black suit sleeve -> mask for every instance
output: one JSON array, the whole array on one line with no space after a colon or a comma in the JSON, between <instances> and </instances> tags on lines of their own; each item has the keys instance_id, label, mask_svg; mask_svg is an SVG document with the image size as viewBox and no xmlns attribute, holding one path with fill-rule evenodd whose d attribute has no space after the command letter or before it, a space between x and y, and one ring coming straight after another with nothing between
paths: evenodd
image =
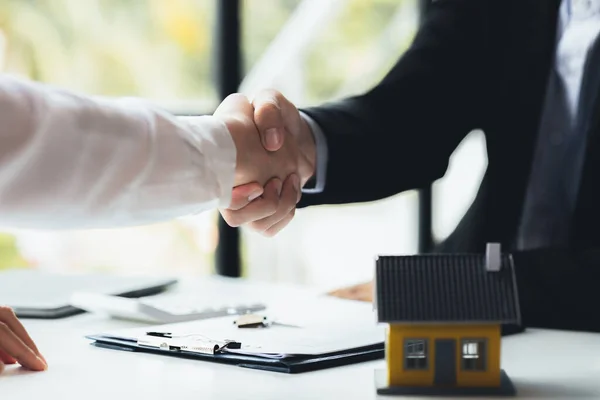
<instances>
[{"instance_id":1,"label":"black suit sleeve","mask_svg":"<svg viewBox=\"0 0 600 400\"><path fill-rule=\"evenodd\" d=\"M586 250L576 250L546 249L514 253L514 258L523 326L540 328L600 332L600 316L598 312L598 306L600 302L600 294L598 287L600 280L600 248Z\"/></svg>"},{"instance_id":2,"label":"black suit sleeve","mask_svg":"<svg viewBox=\"0 0 600 400\"><path fill-rule=\"evenodd\" d=\"M299 207L316 204L336 204L377 200L409 189L421 187L443 176L447 168L449 157L466 134L479 126L483 116L485 91L483 85L488 52L485 46L488 28L487 0L436 0L411 46L379 85L362 95L303 110L319 124L325 135L328 147L328 159L325 191L319 194L304 195Z\"/></svg>"}]
</instances>

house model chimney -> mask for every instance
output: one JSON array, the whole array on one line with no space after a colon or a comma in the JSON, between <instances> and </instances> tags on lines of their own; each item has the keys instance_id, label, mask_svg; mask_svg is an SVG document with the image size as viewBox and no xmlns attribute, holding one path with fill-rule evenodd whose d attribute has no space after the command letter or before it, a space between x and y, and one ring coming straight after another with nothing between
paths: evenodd
<instances>
[{"instance_id":1,"label":"house model chimney","mask_svg":"<svg viewBox=\"0 0 600 400\"><path fill-rule=\"evenodd\" d=\"M500 243L487 243L486 250L486 262L485 266L487 271L495 272L496 271L500 271L501 267L501 248Z\"/></svg>"}]
</instances>

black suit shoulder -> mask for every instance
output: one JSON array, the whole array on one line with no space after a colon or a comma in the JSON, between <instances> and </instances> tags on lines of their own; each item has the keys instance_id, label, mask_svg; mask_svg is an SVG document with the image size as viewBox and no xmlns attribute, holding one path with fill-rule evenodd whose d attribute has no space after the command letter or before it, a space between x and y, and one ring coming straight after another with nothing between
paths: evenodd
<instances>
[{"instance_id":1,"label":"black suit shoulder","mask_svg":"<svg viewBox=\"0 0 600 400\"><path fill-rule=\"evenodd\" d=\"M501 18L492 11L497 2L489 0L439 0L433 3L411 46L379 84L365 93L339 101L303 110L320 125L326 137L329 152L325 191L320 194L304 196L300 206L315 204L335 204L376 200L410 189L422 186L442 176L447 168L449 156L468 132L481 126L484 113L482 98L491 94L484 90L488 79L486 72L492 50L489 45L490 32Z\"/></svg>"}]
</instances>

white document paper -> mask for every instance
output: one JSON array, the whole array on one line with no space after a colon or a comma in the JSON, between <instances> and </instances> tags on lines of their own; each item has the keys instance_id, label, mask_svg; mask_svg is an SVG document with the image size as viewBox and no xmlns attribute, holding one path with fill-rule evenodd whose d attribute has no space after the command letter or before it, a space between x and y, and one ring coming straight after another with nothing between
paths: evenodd
<instances>
[{"instance_id":1,"label":"white document paper","mask_svg":"<svg viewBox=\"0 0 600 400\"><path fill-rule=\"evenodd\" d=\"M195 340L220 342L230 340L242 343L240 349L227 349L231 353L248 354L272 358L279 358L289 356L311 356L348 350L383 343L384 339L384 328L377 324L371 304L337 299L323 296L309 299L305 298L297 302L278 306L268 307L266 311L257 314L264 315L278 323L265 328L238 328L235 324L236 316L221 317L212 319L116 331L105 334L115 337L122 337L137 340L162 340L145 335L148 332L170 333L177 340Z\"/></svg>"}]
</instances>

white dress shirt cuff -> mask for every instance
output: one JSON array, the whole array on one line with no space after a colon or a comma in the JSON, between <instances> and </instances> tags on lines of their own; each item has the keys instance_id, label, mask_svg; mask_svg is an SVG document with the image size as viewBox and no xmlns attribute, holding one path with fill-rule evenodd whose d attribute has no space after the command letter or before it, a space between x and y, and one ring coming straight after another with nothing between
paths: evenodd
<instances>
[{"instance_id":1,"label":"white dress shirt cuff","mask_svg":"<svg viewBox=\"0 0 600 400\"><path fill-rule=\"evenodd\" d=\"M193 153L195 157L191 158L199 170L210 171L215 175L211 181L217 182L218 188L218 202L214 208L226 208L230 205L235 175L237 151L233 140L225 123L212 116L201 116L199 117L182 117L191 127L191 135L187 138L191 145L199 151ZM202 192L203 179L199 179L197 190ZM213 157L207 157L208 154L213 154ZM203 206L199 211L204 210L206 206Z\"/></svg>"},{"instance_id":2,"label":"white dress shirt cuff","mask_svg":"<svg viewBox=\"0 0 600 400\"><path fill-rule=\"evenodd\" d=\"M326 173L328 158L328 150L326 138L320 126L308 115L300 111L301 116L309 126L312 132L314 138L316 150L315 184L313 188L303 188L301 193L312 194L320 193L324 190L326 181Z\"/></svg>"}]
</instances>

